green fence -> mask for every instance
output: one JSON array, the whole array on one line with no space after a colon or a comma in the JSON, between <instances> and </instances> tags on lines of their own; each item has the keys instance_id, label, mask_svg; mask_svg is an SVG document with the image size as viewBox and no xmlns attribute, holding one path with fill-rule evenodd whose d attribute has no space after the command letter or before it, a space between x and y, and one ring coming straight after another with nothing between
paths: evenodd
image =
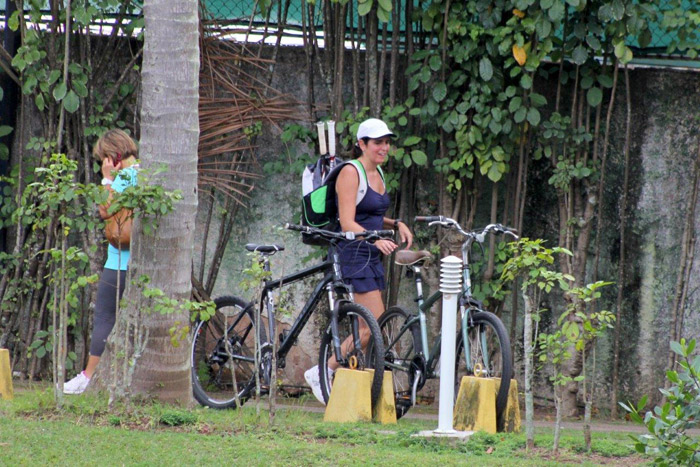
<instances>
[{"instance_id":1,"label":"green fence","mask_svg":"<svg viewBox=\"0 0 700 467\"><path fill-rule=\"evenodd\" d=\"M283 2L273 1L268 16L261 15L257 0L201 0L204 8L210 18L221 24L246 26L252 22L256 26L267 24L271 30L276 30L280 15L279 7ZM630 45L635 47L635 62L639 64L641 59L647 60L651 59L655 60L657 65L676 65L700 67L697 60L688 61L680 57L673 57L667 51L670 44L675 43L677 38L662 27L657 22L650 26L651 42L645 47L640 49L634 40L630 40ZM300 29L302 24L302 11L308 0L291 0L284 27L291 33ZM318 31L323 29L322 3L330 0L316 0L315 14L312 20ZM658 0L656 7L660 13L669 9L670 0ZM693 5L700 0L683 0L683 9L689 12L693 9ZM401 14L401 22L399 29L403 34L406 29L404 14ZM350 0L349 6L353 11L357 11L358 0ZM4 12L5 2L0 0L0 11ZM348 27L351 31L358 25L349 23ZM387 26L389 31L393 30L394 25L390 22ZM134 4L140 5L140 0L135 0ZM422 0L412 0L416 5ZM700 37L699 31L694 38ZM680 62L673 61L679 58ZM357 18L356 14L351 16Z\"/></svg>"},{"instance_id":2,"label":"green fence","mask_svg":"<svg viewBox=\"0 0 700 467\"><path fill-rule=\"evenodd\" d=\"M219 22L231 24L249 24L251 20L251 15L256 4L255 0L202 0L205 9L213 19ZM286 18L285 28L301 28L302 22L302 10L307 0L294 0L290 2ZM323 28L323 21L321 5L324 0L317 0L313 19L313 23L318 31ZM280 2L274 2L269 13L269 25L276 28L280 17ZM253 24L262 24L266 22L267 18L263 16L258 8L252 18ZM351 0L348 5L353 11L357 11L357 0ZM405 17L401 14L400 25L400 30L405 32ZM393 30L393 26L389 21L388 28L389 32ZM358 24L349 24L348 27L354 28Z\"/></svg>"},{"instance_id":3,"label":"green fence","mask_svg":"<svg viewBox=\"0 0 700 467\"><path fill-rule=\"evenodd\" d=\"M248 24L251 20L251 15L256 4L256 0L203 0L206 9L214 19L223 23ZM662 28L660 24L655 23L651 25L651 43L643 49L638 48L636 56L665 55L669 45L675 41L675 37L667 31ZM287 15L286 27L301 27L302 9L307 0L292 0ZM279 15L279 2L274 2L269 15L269 25L276 28ZM323 18L319 15L321 2L329 0L317 0L316 14L314 18L314 24L321 30ZM252 19L254 24L263 24L266 19L258 10ZM658 11L664 11L668 8L669 0L659 0L657 5ZM686 11L690 11L692 3L698 0L683 0L683 6ZM404 17L401 18L400 31L405 31L406 27ZM351 0L351 8L357 12L357 0ZM393 26L390 22L387 29L392 30ZM633 42L632 46L639 45Z\"/></svg>"}]
</instances>

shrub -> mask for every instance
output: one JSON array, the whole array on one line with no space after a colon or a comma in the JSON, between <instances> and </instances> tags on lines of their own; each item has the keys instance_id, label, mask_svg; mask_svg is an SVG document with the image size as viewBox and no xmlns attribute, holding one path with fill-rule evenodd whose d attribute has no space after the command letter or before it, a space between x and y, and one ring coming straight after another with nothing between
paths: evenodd
<instances>
[{"instance_id":1,"label":"shrub","mask_svg":"<svg viewBox=\"0 0 700 467\"><path fill-rule=\"evenodd\" d=\"M667 378L672 384L668 390L660 389L667 401L661 407L657 406L651 411L647 412L643 418L640 414L646 404L647 399L645 395L637 406L621 404L624 409L630 412L632 419L645 425L650 433L636 437L635 449L640 452L654 455L656 465L671 465L675 464L692 465L700 465L700 438L688 436L688 430L700 425L700 355L692 356L696 343L695 339L688 341L682 338L680 342L671 342L671 350L681 357L678 363L680 371L667 371Z\"/></svg>"}]
</instances>

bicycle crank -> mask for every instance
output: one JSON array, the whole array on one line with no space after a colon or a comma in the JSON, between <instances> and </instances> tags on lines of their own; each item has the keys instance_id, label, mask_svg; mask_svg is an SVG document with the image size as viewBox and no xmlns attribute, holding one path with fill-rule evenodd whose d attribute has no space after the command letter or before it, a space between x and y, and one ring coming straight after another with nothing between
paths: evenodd
<instances>
[{"instance_id":1,"label":"bicycle crank","mask_svg":"<svg viewBox=\"0 0 700 467\"><path fill-rule=\"evenodd\" d=\"M416 394L424 385L426 381L426 366L424 357L421 355L416 355L411 362L411 371L410 373L412 378L411 405L414 406L417 398Z\"/></svg>"}]
</instances>

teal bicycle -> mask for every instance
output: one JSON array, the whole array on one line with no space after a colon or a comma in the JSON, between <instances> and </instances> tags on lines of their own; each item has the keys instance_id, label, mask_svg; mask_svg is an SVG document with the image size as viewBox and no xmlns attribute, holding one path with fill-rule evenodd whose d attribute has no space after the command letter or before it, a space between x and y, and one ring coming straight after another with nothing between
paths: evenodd
<instances>
[{"instance_id":1,"label":"teal bicycle","mask_svg":"<svg viewBox=\"0 0 700 467\"><path fill-rule=\"evenodd\" d=\"M506 408L512 373L512 354L508 334L504 325L496 315L484 309L483 304L472 296L469 264L469 253L474 242L482 244L490 233L503 234L518 238L514 230L498 224L491 224L480 230L466 231L454 220L443 216L415 217L415 222L423 222L457 231L465 237L462 247L463 271L462 293L459 299L459 333L456 347L455 396L463 375L500 379L496 401L496 413L500 421ZM412 313L399 306L390 307L378 320L385 348L385 369L392 372L397 417L404 416L416 401L416 396L428 379L438 378L441 347L440 335L430 346L428 335L427 316L433 307L443 296L439 290L426 299L423 295L421 267L434 256L430 252L401 250L396 253L395 263L407 268L413 274L417 295L417 310Z\"/></svg>"}]
</instances>

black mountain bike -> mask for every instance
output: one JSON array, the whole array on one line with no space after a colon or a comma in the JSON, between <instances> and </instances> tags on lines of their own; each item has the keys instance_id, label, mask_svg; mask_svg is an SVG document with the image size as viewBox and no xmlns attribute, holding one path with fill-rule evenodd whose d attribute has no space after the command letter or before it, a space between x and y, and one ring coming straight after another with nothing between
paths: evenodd
<instances>
[{"instance_id":1,"label":"black mountain bike","mask_svg":"<svg viewBox=\"0 0 700 467\"><path fill-rule=\"evenodd\" d=\"M458 332L456 354L455 398L458 391L462 376L469 375L500 379L496 401L496 411L499 424L506 407L512 372L512 355L508 334L501 320L494 314L484 309L483 304L472 296L469 263L469 253L474 242L481 244L489 233L506 234L518 239L513 230L498 224L491 224L481 230L468 232L463 230L455 220L441 216L415 217L416 223L421 221L455 230L466 238L462 246L463 266L462 292L459 301ZM431 252L402 250L396 253L395 263L410 269L413 274L417 295L417 309L413 314L397 306L390 308L378 319L386 351L385 369L392 371L397 417L401 417L415 404L416 394L424 385L427 379L439 378L441 337L437 336L431 347L428 338L426 315L442 297L442 292L437 291L427 298L423 297L421 268L432 256Z\"/></svg>"},{"instance_id":2,"label":"black mountain bike","mask_svg":"<svg viewBox=\"0 0 700 467\"><path fill-rule=\"evenodd\" d=\"M285 358L325 293L328 297L329 309L325 310L329 317L329 323L322 336L319 354L319 375L324 400L328 401L332 384L326 370L329 360L334 357L341 367L357 369L374 368L383 370L384 347L376 319L368 309L353 302L353 288L343 282L336 246L340 240L375 241L381 238L391 238L394 234L393 230L366 231L361 233L335 232L303 226L288 224L284 227L327 241L330 253L322 263L276 280L265 280L259 302L261 315L267 317L267 328L256 320L255 305L235 296L225 296L215 299L216 313L210 319L195 324L192 348L192 377L194 398L203 405L216 409L233 408L245 402L255 391L256 384L255 377L256 362L259 370L262 392L267 392L271 383L272 347L271 339L276 335L274 292L282 287L313 275L324 274L289 330L280 333L276 356L277 368L285 368ZM270 256L285 249L282 245L246 244L246 250L259 253L265 271L270 272ZM371 398L373 406L379 398L384 372L375 370L371 387ZM255 355L255 337L257 331L261 351Z\"/></svg>"}]
</instances>

